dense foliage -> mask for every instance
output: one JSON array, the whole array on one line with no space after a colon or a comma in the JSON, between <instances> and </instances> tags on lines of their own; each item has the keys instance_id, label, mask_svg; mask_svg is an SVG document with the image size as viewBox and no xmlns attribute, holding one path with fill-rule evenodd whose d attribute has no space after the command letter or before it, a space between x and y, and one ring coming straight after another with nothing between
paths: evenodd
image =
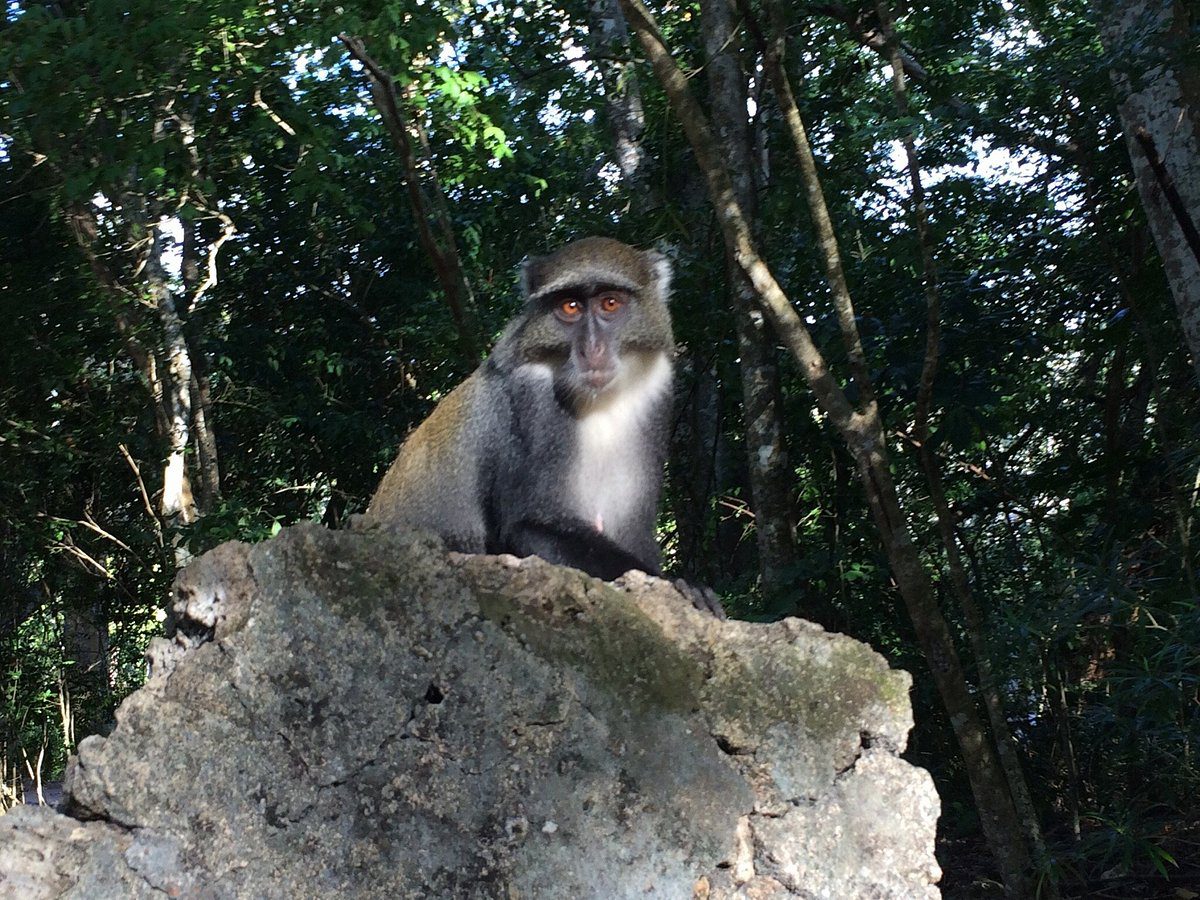
<instances>
[{"instance_id":1,"label":"dense foliage","mask_svg":"<svg viewBox=\"0 0 1200 900\"><path fill-rule=\"evenodd\" d=\"M471 326L486 345L516 308L514 268L523 256L593 232L664 248L676 259L674 314L681 346L679 400L661 532L670 567L716 586L734 615L756 619L821 609L825 623L869 642L916 677L912 758L935 774L943 799L944 866L951 886L988 871L960 757L894 585L851 460L791 363L781 356L783 428L795 477L789 495L798 541L784 595L760 591L735 330L719 230L689 147L648 69L637 69L646 164L634 193L613 161L611 90L585 4L411 2L64 0L8 3L0 46L0 528L0 767L10 800L23 775L56 776L78 738L105 728L117 704L141 679L140 653L157 628L175 566L226 539L257 540L299 519L338 525L364 505L404 433L474 366L421 235L441 205L475 301ZM899 137L916 129L941 297L942 335L930 435L1017 747L1049 846L1040 871L1067 892L1191 872L1200 789L1200 615L1195 531L1200 487L1200 387L1133 181L1097 17L1081 0L1010 4L982 1L911 6L896 28L925 77L912 80L910 114L897 115L885 59L859 38L870 8L802 4L788 26L790 68L845 258L873 379L893 444L895 474L928 570L942 587L945 562L911 432L927 327L922 264ZM848 374L788 135L744 33L763 249L840 378ZM195 516L166 509L172 347L186 347L194 376L179 383L215 438L220 476L189 437ZM353 35L394 81L424 194L424 212L405 188L413 176L372 95L369 75L338 35ZM680 61L704 70L699 6L661 7L662 30ZM949 588L942 603L971 673L974 650ZM174 297L182 333L171 332L162 297ZM1181 36L1181 52L1200 47L1195 30Z\"/></svg>"}]
</instances>

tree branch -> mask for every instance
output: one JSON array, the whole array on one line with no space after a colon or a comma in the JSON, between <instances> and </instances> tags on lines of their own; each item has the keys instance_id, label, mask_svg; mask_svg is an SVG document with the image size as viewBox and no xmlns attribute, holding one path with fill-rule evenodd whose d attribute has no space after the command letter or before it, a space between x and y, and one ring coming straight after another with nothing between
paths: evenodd
<instances>
[{"instance_id":1,"label":"tree branch","mask_svg":"<svg viewBox=\"0 0 1200 900\"><path fill-rule=\"evenodd\" d=\"M474 331L472 293L463 268L439 186L434 176L430 189L435 198L432 203L423 196L419 171L406 117L401 108L393 78L367 52L361 38L342 33L337 36L353 57L362 64L371 79L372 96L387 129L398 147L405 170L406 188L422 247L433 266L455 324L463 354L469 360L477 360L479 356ZM441 241L435 236L431 222L437 225Z\"/></svg>"},{"instance_id":2,"label":"tree branch","mask_svg":"<svg viewBox=\"0 0 1200 900\"><path fill-rule=\"evenodd\" d=\"M796 312L766 263L758 253L747 221L737 201L723 158L704 113L688 88L687 80L668 51L652 16L640 0L620 0L622 8L657 76L666 91L708 182L710 195L719 220L728 233L738 263L750 278L777 333L798 361L821 407L844 433L859 431L862 423L829 369L803 321Z\"/></svg>"}]
</instances>

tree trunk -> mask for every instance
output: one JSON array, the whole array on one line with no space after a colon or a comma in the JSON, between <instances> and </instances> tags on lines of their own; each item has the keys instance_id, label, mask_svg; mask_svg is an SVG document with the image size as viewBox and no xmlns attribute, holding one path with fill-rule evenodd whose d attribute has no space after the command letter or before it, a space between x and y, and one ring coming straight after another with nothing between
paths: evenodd
<instances>
[{"instance_id":1,"label":"tree trunk","mask_svg":"<svg viewBox=\"0 0 1200 900\"><path fill-rule=\"evenodd\" d=\"M725 236L727 269L737 324L743 399L744 430L762 590L770 606L791 584L796 549L790 492L792 480L781 424L781 396L774 335L762 310L756 290L736 260L733 243ZM757 188L755 184L752 139L747 112L748 82L740 63L732 10L727 0L702 0L702 26L714 125L733 181L734 194L753 232L757 227ZM829 626L827 610L798 610L793 606L784 611L818 619Z\"/></svg>"},{"instance_id":2,"label":"tree trunk","mask_svg":"<svg viewBox=\"0 0 1200 900\"><path fill-rule=\"evenodd\" d=\"M151 244L144 268L149 295L161 328L159 353L163 364L159 368L161 390L159 401L165 410L167 423L167 449L159 511L169 526L177 527L193 523L198 518L187 462L187 450L192 434L192 372L191 353L186 341L174 294L169 285L162 264L163 238L160 227L154 224L151 228Z\"/></svg>"},{"instance_id":3,"label":"tree trunk","mask_svg":"<svg viewBox=\"0 0 1200 900\"><path fill-rule=\"evenodd\" d=\"M1058 654L1053 644L1042 652L1043 674L1059 739L1059 752L1062 763L1062 776L1067 788L1063 792L1073 839L1078 843L1081 835L1080 818L1080 781L1071 726L1071 717L1064 683L1058 663Z\"/></svg>"},{"instance_id":4,"label":"tree trunk","mask_svg":"<svg viewBox=\"0 0 1200 900\"><path fill-rule=\"evenodd\" d=\"M1104 44L1113 61L1111 76L1118 95L1118 110L1140 197L1166 273L1195 370L1200 378L1200 71L1195 42L1196 15L1180 0L1093 0Z\"/></svg>"},{"instance_id":5,"label":"tree trunk","mask_svg":"<svg viewBox=\"0 0 1200 900\"><path fill-rule=\"evenodd\" d=\"M995 746L1017 812L1035 858L1045 858L1045 846L1040 823L1032 801L1016 742L1009 725L999 680L992 665L986 620L973 591L959 550L954 516L944 490L940 463L930 447L930 420L934 386L939 363L941 327L940 310L940 289L927 203L916 146L915 128L907 126L902 140L911 189L912 218L922 261L923 283L927 308L926 345L915 407L914 433L920 465L926 477L938 532L945 552L950 585L962 611ZM891 64L893 93L899 119L911 122L904 63L895 31L891 7L885 2L878 2L877 9L884 48ZM1050 900L1054 885L1047 884L1046 898Z\"/></svg>"},{"instance_id":6,"label":"tree trunk","mask_svg":"<svg viewBox=\"0 0 1200 900\"><path fill-rule=\"evenodd\" d=\"M692 349L681 361L677 371L677 385L690 388L685 392L680 391L676 402L677 418L671 459L684 460L680 466L671 470L674 488L669 494L674 499L677 542L676 555L685 577L706 583L713 581L712 561L714 554L708 544L712 497L715 486L717 452L721 421L719 383L710 359Z\"/></svg>"},{"instance_id":7,"label":"tree trunk","mask_svg":"<svg viewBox=\"0 0 1200 900\"><path fill-rule=\"evenodd\" d=\"M938 606L935 591L916 548L893 482L884 436L843 277L840 284L831 283L852 369L866 409L855 410L838 384L805 325L758 252L749 224L740 209L725 164L725 159L685 78L667 49L651 14L639 0L621 0L624 11L673 107L706 178L717 215L739 263L753 283L778 334L792 352L820 406L846 442L856 462L895 579L961 749L984 832L1010 895L1021 897L1032 895L1029 851L1003 773L990 740L980 720L950 633ZM841 274L836 238L830 225L812 155L782 65L779 43L767 57L767 66L796 147L830 282Z\"/></svg>"},{"instance_id":8,"label":"tree trunk","mask_svg":"<svg viewBox=\"0 0 1200 900\"><path fill-rule=\"evenodd\" d=\"M190 386L197 461L197 472L199 479L198 514L205 514L212 511L221 494L220 470L215 431L212 425L212 414L213 408L210 382L207 374L198 373L200 358L198 354Z\"/></svg>"},{"instance_id":9,"label":"tree trunk","mask_svg":"<svg viewBox=\"0 0 1200 900\"><path fill-rule=\"evenodd\" d=\"M87 698L83 708L97 705L110 690L108 619L100 602L86 602L87 588L83 588L78 595L69 599L63 606L62 633L64 658L70 663L61 674L60 690L66 698L73 697ZM74 720L69 711L69 702L64 699L61 705L64 744L69 752L75 752Z\"/></svg>"},{"instance_id":10,"label":"tree trunk","mask_svg":"<svg viewBox=\"0 0 1200 900\"><path fill-rule=\"evenodd\" d=\"M881 434L876 447L873 440L851 444L875 519L882 535L890 566L961 749L983 831L1011 896L1030 896L1030 874L1029 818L1020 814L1008 780L1013 774L1024 784L1017 759L1009 758L1017 772L1009 772L979 719L949 628L939 609L935 589L923 565L891 478L891 471ZM1004 726L998 734L1007 735L1007 722L998 703L988 710L999 717L992 724ZM990 674L985 651L979 657L985 667L980 672ZM1034 818L1033 830L1041 837ZM977 631L983 623L975 621Z\"/></svg>"},{"instance_id":11,"label":"tree trunk","mask_svg":"<svg viewBox=\"0 0 1200 900\"><path fill-rule=\"evenodd\" d=\"M621 172L622 184L633 208L640 211L661 206L661 199L650 183L648 160L642 141L645 124L643 101L634 65L630 59L630 44L627 25L616 0L587 0L589 37L601 76L605 99L607 123L613 146L613 160Z\"/></svg>"},{"instance_id":12,"label":"tree trunk","mask_svg":"<svg viewBox=\"0 0 1200 900\"><path fill-rule=\"evenodd\" d=\"M208 361L198 338L194 317L189 315L190 328L186 331L192 351L192 376L189 388L191 397L199 490L196 498L198 513L202 515L211 511L221 495L220 470L215 430ZM184 222L184 237L182 261L182 276L185 292L189 298L189 307L194 309L198 299L216 279L215 266L215 252L233 231L231 220L227 220L227 226L210 250L209 266L206 272L199 264L199 222Z\"/></svg>"},{"instance_id":13,"label":"tree trunk","mask_svg":"<svg viewBox=\"0 0 1200 900\"><path fill-rule=\"evenodd\" d=\"M198 513L193 495L186 453L192 430L192 373L191 356L176 303L161 262L162 240L157 224L150 227L150 235L140 234L140 224L148 219L143 199L129 193L117 207L134 232L129 239L130 246L147 246L145 257L136 267L144 274L146 296L157 318L158 346L151 349L141 343L139 325L130 309L130 299L136 292L124 284L100 257L96 217L89 206L77 202L64 210L95 276L110 296L118 330L125 340L126 349L144 378L152 400L158 432L165 444L162 484L158 510L148 509L156 517L156 527L165 524L172 529L195 522ZM176 539L172 541L175 565L182 566L191 559L187 547Z\"/></svg>"}]
</instances>

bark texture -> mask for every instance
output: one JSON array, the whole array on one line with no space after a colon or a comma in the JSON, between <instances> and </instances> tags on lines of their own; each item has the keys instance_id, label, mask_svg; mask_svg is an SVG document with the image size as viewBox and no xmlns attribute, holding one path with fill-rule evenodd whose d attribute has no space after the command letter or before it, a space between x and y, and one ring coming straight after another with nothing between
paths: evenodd
<instances>
[{"instance_id":1,"label":"bark texture","mask_svg":"<svg viewBox=\"0 0 1200 900\"><path fill-rule=\"evenodd\" d=\"M627 25L616 0L588 0L588 34L603 85L607 123L613 146L613 159L621 173L622 185L635 209L643 209L657 205L659 201L648 180L649 166L642 140L645 128L644 106L635 68L630 55L630 42Z\"/></svg>"},{"instance_id":2,"label":"bark texture","mask_svg":"<svg viewBox=\"0 0 1200 900\"><path fill-rule=\"evenodd\" d=\"M632 574L612 585L536 560L446 554L434 540L413 533L331 532L308 524L256 546L228 543L198 560L176 580L175 635L152 646L150 681L121 706L112 735L85 739L68 771L63 812L25 807L0 818L0 895L27 898L247 897L714 898L937 898L933 843L938 804L929 775L899 758L911 725L907 678L863 644L795 619L769 625L719 621L696 611L668 582Z\"/></svg>"},{"instance_id":3,"label":"bark texture","mask_svg":"<svg viewBox=\"0 0 1200 900\"><path fill-rule=\"evenodd\" d=\"M736 249L726 236L724 240L732 301L736 312L745 440L761 582L764 594L769 598L789 588L796 550L793 511L790 493L793 481L781 423L782 394L773 331L762 309L755 287L737 262ZM748 82L740 56L741 43L729 0L701 0L702 23L714 128L727 161L735 196L753 232L757 225L757 187L754 176L753 145L747 108ZM812 616L814 611L794 610Z\"/></svg>"},{"instance_id":4,"label":"bark texture","mask_svg":"<svg viewBox=\"0 0 1200 900\"><path fill-rule=\"evenodd\" d=\"M1196 41L1197 14L1194 7L1180 0L1098 0L1094 3L1106 47L1112 59L1112 77L1118 96L1118 110L1140 197L1178 310L1182 331L1198 377L1200 373L1200 48Z\"/></svg>"}]
</instances>

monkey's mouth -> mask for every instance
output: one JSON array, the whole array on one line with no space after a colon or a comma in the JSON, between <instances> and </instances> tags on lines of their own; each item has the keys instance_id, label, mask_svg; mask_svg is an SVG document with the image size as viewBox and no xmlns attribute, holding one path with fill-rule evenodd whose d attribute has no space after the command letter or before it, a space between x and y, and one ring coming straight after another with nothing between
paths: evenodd
<instances>
[{"instance_id":1,"label":"monkey's mouth","mask_svg":"<svg viewBox=\"0 0 1200 900\"><path fill-rule=\"evenodd\" d=\"M598 391L608 386L613 380L616 374L615 369L591 369L583 373L583 381L588 388L594 391Z\"/></svg>"}]
</instances>

